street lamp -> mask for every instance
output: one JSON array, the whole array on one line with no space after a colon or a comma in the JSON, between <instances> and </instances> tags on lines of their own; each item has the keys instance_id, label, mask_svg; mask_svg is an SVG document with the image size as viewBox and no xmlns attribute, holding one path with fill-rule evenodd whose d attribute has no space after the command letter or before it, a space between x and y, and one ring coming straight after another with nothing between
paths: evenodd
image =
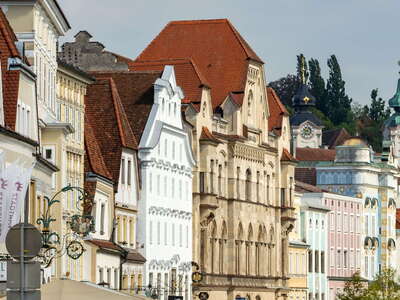
<instances>
[{"instance_id":1,"label":"street lamp","mask_svg":"<svg viewBox=\"0 0 400 300\"><path fill-rule=\"evenodd\" d=\"M41 236L42 234L42 248L38 256L40 263L46 268L51 265L54 258L60 257L65 254L72 259L79 259L84 252L84 248L81 240L91 232L95 232L94 220L90 213L93 202L85 191L80 187L75 187L68 185L59 191L51 198L44 196L46 203L46 209L42 215L38 218L36 222L38 225L42 225ZM57 220L51 215L51 207L60 201L56 198L61 194L66 193L71 191L75 191L79 193L78 200L76 203L76 208L82 213L73 215L67 219L67 223L71 231L60 237L60 234L51 230L50 225Z\"/></svg>"}]
</instances>

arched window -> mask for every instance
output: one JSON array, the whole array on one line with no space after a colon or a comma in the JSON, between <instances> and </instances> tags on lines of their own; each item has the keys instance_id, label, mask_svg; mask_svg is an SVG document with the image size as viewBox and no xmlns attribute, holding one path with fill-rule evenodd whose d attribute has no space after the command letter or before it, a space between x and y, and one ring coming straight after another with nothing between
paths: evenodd
<instances>
[{"instance_id":1,"label":"arched window","mask_svg":"<svg viewBox=\"0 0 400 300\"><path fill-rule=\"evenodd\" d=\"M235 197L238 199L240 199L240 167L237 167L236 182L236 192L237 196Z\"/></svg>"},{"instance_id":2,"label":"arched window","mask_svg":"<svg viewBox=\"0 0 400 300\"><path fill-rule=\"evenodd\" d=\"M245 191L246 199L247 201L251 201L251 173L250 169L247 169L246 172L246 180Z\"/></svg>"},{"instance_id":3,"label":"arched window","mask_svg":"<svg viewBox=\"0 0 400 300\"><path fill-rule=\"evenodd\" d=\"M237 239L235 245L235 256L236 264L235 262L236 269L236 273L238 276L241 272L241 266L240 262L241 258L241 247L243 239L243 228L241 223L239 223L238 228Z\"/></svg>"},{"instance_id":4,"label":"arched window","mask_svg":"<svg viewBox=\"0 0 400 300\"><path fill-rule=\"evenodd\" d=\"M257 181L256 186L257 184L256 189L256 194L257 202L260 202L260 173L261 172L257 171Z\"/></svg>"},{"instance_id":5,"label":"arched window","mask_svg":"<svg viewBox=\"0 0 400 300\"><path fill-rule=\"evenodd\" d=\"M267 181L266 192L267 198L266 196L267 200L267 204L270 204L270 175L267 175Z\"/></svg>"},{"instance_id":6,"label":"arched window","mask_svg":"<svg viewBox=\"0 0 400 300\"><path fill-rule=\"evenodd\" d=\"M214 192L214 160L211 160L210 163L210 193L213 194Z\"/></svg>"},{"instance_id":7,"label":"arched window","mask_svg":"<svg viewBox=\"0 0 400 300\"><path fill-rule=\"evenodd\" d=\"M248 100L248 118L249 124L252 120L250 119L252 118L253 102L253 94L252 90L249 91Z\"/></svg>"},{"instance_id":8,"label":"arched window","mask_svg":"<svg viewBox=\"0 0 400 300\"><path fill-rule=\"evenodd\" d=\"M216 256L216 248L217 232L217 228L216 223L217 222L213 221L211 229L210 248L211 259L210 264L211 262L211 269L210 267L211 273L214 273L216 271L214 265L215 267L215 263L218 258Z\"/></svg>"},{"instance_id":9,"label":"arched window","mask_svg":"<svg viewBox=\"0 0 400 300\"><path fill-rule=\"evenodd\" d=\"M227 237L227 230L225 221L223 221L222 226L221 236L219 254L219 272L220 274L224 274L225 270L224 268L225 256L225 245Z\"/></svg>"},{"instance_id":10,"label":"arched window","mask_svg":"<svg viewBox=\"0 0 400 300\"><path fill-rule=\"evenodd\" d=\"M250 275L252 271L251 269L252 259L251 250L251 246L253 238L253 233L252 226L253 225L249 224L248 235L246 243L246 275Z\"/></svg>"},{"instance_id":11,"label":"arched window","mask_svg":"<svg viewBox=\"0 0 400 300\"><path fill-rule=\"evenodd\" d=\"M222 185L222 165L220 164L218 168L218 194L219 196L223 196Z\"/></svg>"}]
</instances>

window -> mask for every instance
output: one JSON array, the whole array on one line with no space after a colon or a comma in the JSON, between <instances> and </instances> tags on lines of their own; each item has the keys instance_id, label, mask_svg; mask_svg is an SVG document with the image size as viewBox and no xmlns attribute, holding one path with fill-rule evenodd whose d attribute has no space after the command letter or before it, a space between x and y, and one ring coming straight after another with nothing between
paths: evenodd
<instances>
[{"instance_id":1,"label":"window","mask_svg":"<svg viewBox=\"0 0 400 300\"><path fill-rule=\"evenodd\" d=\"M371 220L372 226L371 224L372 229L371 227L371 232L372 236L376 236L376 232L375 227L376 227L375 220L375 216L371 216ZM389 216L389 228L391 224L391 216ZM390 228L389 231L387 232L390 232Z\"/></svg>"},{"instance_id":2,"label":"window","mask_svg":"<svg viewBox=\"0 0 400 300\"><path fill-rule=\"evenodd\" d=\"M246 172L246 183L245 187L246 191L245 193L247 202L248 201L251 201L251 173L249 169Z\"/></svg>"},{"instance_id":3,"label":"window","mask_svg":"<svg viewBox=\"0 0 400 300\"><path fill-rule=\"evenodd\" d=\"M341 231L342 224L341 215L339 212L337 215L337 220L336 224L338 232L339 231Z\"/></svg>"},{"instance_id":4,"label":"window","mask_svg":"<svg viewBox=\"0 0 400 300\"><path fill-rule=\"evenodd\" d=\"M160 195L160 183L161 185L160 180L160 175L157 175L157 195Z\"/></svg>"},{"instance_id":5,"label":"window","mask_svg":"<svg viewBox=\"0 0 400 300\"><path fill-rule=\"evenodd\" d=\"M335 256L334 258L334 250L332 247L330 250L330 266L333 267L335 263L334 260Z\"/></svg>"},{"instance_id":6,"label":"window","mask_svg":"<svg viewBox=\"0 0 400 300\"><path fill-rule=\"evenodd\" d=\"M150 194L152 191L153 179L153 175L151 172L149 175L149 188Z\"/></svg>"},{"instance_id":7,"label":"window","mask_svg":"<svg viewBox=\"0 0 400 300\"><path fill-rule=\"evenodd\" d=\"M311 272L309 273L313 272L313 261L312 252L310 249L308 252L308 272Z\"/></svg>"},{"instance_id":8,"label":"window","mask_svg":"<svg viewBox=\"0 0 400 300\"><path fill-rule=\"evenodd\" d=\"M365 275L368 279L369 275L369 273L368 264L369 266L368 261L368 256L365 256L365 263L364 261L365 265Z\"/></svg>"},{"instance_id":9,"label":"window","mask_svg":"<svg viewBox=\"0 0 400 300\"><path fill-rule=\"evenodd\" d=\"M341 266L341 250L337 250L336 263L337 267L340 268Z\"/></svg>"},{"instance_id":10,"label":"window","mask_svg":"<svg viewBox=\"0 0 400 300\"><path fill-rule=\"evenodd\" d=\"M375 274L375 263L374 256L372 256L371 259L371 276L374 276Z\"/></svg>"},{"instance_id":11,"label":"window","mask_svg":"<svg viewBox=\"0 0 400 300\"><path fill-rule=\"evenodd\" d=\"M175 160L175 143L173 140L172 147L172 159Z\"/></svg>"},{"instance_id":12,"label":"window","mask_svg":"<svg viewBox=\"0 0 400 300\"><path fill-rule=\"evenodd\" d=\"M285 188L281 188L281 206L284 207L285 207L286 203L286 198L285 200L286 196L285 198L286 193L286 189Z\"/></svg>"},{"instance_id":13,"label":"window","mask_svg":"<svg viewBox=\"0 0 400 300\"><path fill-rule=\"evenodd\" d=\"M135 233L134 235L135 231L134 220L131 218L129 222L130 230L130 245L132 246L134 245L135 237Z\"/></svg>"},{"instance_id":14,"label":"window","mask_svg":"<svg viewBox=\"0 0 400 300\"><path fill-rule=\"evenodd\" d=\"M149 241L151 245L153 241L153 223L151 220L149 223Z\"/></svg>"},{"instance_id":15,"label":"window","mask_svg":"<svg viewBox=\"0 0 400 300\"><path fill-rule=\"evenodd\" d=\"M167 193L167 176L164 176L164 186L163 184L164 190L164 196L167 197L168 196Z\"/></svg>"},{"instance_id":16,"label":"window","mask_svg":"<svg viewBox=\"0 0 400 300\"><path fill-rule=\"evenodd\" d=\"M182 224L179 224L179 246L182 247L183 245L183 239L182 234L183 236L182 228Z\"/></svg>"},{"instance_id":17,"label":"window","mask_svg":"<svg viewBox=\"0 0 400 300\"><path fill-rule=\"evenodd\" d=\"M369 229L368 231L369 227L368 225L369 221L368 223L369 219L368 221L368 215L366 215L365 218L365 225L364 223L365 227L365 233L368 237L369 233Z\"/></svg>"},{"instance_id":18,"label":"window","mask_svg":"<svg viewBox=\"0 0 400 300\"><path fill-rule=\"evenodd\" d=\"M172 246L175 246L175 224L173 223L171 227L171 232L172 242Z\"/></svg>"},{"instance_id":19,"label":"window","mask_svg":"<svg viewBox=\"0 0 400 300\"><path fill-rule=\"evenodd\" d=\"M347 250L344 250L343 255L343 267L346 268L348 267L348 254Z\"/></svg>"},{"instance_id":20,"label":"window","mask_svg":"<svg viewBox=\"0 0 400 300\"><path fill-rule=\"evenodd\" d=\"M266 190L267 196L267 203L270 204L270 196L269 198L270 194L269 196L270 191L269 193L270 189L270 175L267 175L267 192Z\"/></svg>"},{"instance_id":21,"label":"window","mask_svg":"<svg viewBox=\"0 0 400 300\"><path fill-rule=\"evenodd\" d=\"M99 283L103 282L104 280L103 268L99 268Z\"/></svg>"},{"instance_id":22,"label":"window","mask_svg":"<svg viewBox=\"0 0 400 300\"><path fill-rule=\"evenodd\" d=\"M200 172L199 177L199 183L200 193L204 193L205 191L205 176L204 172Z\"/></svg>"},{"instance_id":23,"label":"window","mask_svg":"<svg viewBox=\"0 0 400 300\"><path fill-rule=\"evenodd\" d=\"M168 245L168 236L167 232L169 231L167 231L168 223L166 222L164 222L164 245Z\"/></svg>"},{"instance_id":24,"label":"window","mask_svg":"<svg viewBox=\"0 0 400 300\"><path fill-rule=\"evenodd\" d=\"M170 186L171 190L171 197L174 198L175 196L175 178L171 178L171 188Z\"/></svg>"},{"instance_id":25,"label":"window","mask_svg":"<svg viewBox=\"0 0 400 300\"><path fill-rule=\"evenodd\" d=\"M121 184L125 184L125 160L126 159L122 158L121 163Z\"/></svg>"},{"instance_id":26,"label":"window","mask_svg":"<svg viewBox=\"0 0 400 300\"><path fill-rule=\"evenodd\" d=\"M100 234L103 235L104 233L104 228L105 212L105 207L104 203L102 204L101 205L101 209L100 216L101 214L100 219L101 217L100 224Z\"/></svg>"},{"instance_id":27,"label":"window","mask_svg":"<svg viewBox=\"0 0 400 300\"><path fill-rule=\"evenodd\" d=\"M128 160L128 162L127 169L128 167L127 174L127 181L128 185L131 185L131 160Z\"/></svg>"},{"instance_id":28,"label":"window","mask_svg":"<svg viewBox=\"0 0 400 300\"><path fill-rule=\"evenodd\" d=\"M187 224L186 226L186 248L190 247L189 246L189 228Z\"/></svg>"},{"instance_id":29,"label":"window","mask_svg":"<svg viewBox=\"0 0 400 300\"><path fill-rule=\"evenodd\" d=\"M319 251L315 251L315 273L318 273L320 271L319 268Z\"/></svg>"},{"instance_id":30,"label":"window","mask_svg":"<svg viewBox=\"0 0 400 300\"><path fill-rule=\"evenodd\" d=\"M160 234L161 228L159 220L157 223L157 244L160 245L160 238L161 232Z\"/></svg>"},{"instance_id":31,"label":"window","mask_svg":"<svg viewBox=\"0 0 400 300\"><path fill-rule=\"evenodd\" d=\"M321 273L325 273L325 252L323 251L321 251Z\"/></svg>"},{"instance_id":32,"label":"window","mask_svg":"<svg viewBox=\"0 0 400 300\"><path fill-rule=\"evenodd\" d=\"M168 151L167 153L168 147L168 142L166 138L165 140L164 153L164 157L167 158L167 157Z\"/></svg>"}]
</instances>

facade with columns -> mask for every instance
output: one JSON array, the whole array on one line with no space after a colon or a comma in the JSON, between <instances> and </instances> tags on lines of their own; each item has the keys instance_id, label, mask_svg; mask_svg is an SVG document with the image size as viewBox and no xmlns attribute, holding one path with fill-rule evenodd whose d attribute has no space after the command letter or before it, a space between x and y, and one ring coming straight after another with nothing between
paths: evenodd
<instances>
[{"instance_id":1,"label":"facade with columns","mask_svg":"<svg viewBox=\"0 0 400 300\"><path fill-rule=\"evenodd\" d=\"M240 297L255 299L284 299L288 292L288 234L293 225L294 160L289 151L290 131L287 115L283 112L272 112L269 108L263 62L247 44L228 20L213 20L170 22L129 67L133 70L159 70L168 64L174 65L178 84L185 91L184 106L184 116L189 124L186 128L190 136L196 164L193 173L193 258L199 265L204 277L202 281L193 286L194 297L201 291L207 291L212 299L233 299ZM286 119L276 128L269 128L271 117ZM229 58L227 53L236 59Z\"/></svg>"}]
</instances>

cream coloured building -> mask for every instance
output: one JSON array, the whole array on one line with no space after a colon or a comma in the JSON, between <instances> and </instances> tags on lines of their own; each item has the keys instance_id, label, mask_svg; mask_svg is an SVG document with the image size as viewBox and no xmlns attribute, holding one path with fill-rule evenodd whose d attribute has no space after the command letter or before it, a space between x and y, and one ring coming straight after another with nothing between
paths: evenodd
<instances>
[{"instance_id":1,"label":"cream coloured building","mask_svg":"<svg viewBox=\"0 0 400 300\"><path fill-rule=\"evenodd\" d=\"M293 227L294 160L290 153L290 129L288 121L280 122L270 122L271 118L280 118L286 113L282 111L272 112L269 106L263 62L248 45L227 19L221 20L179 21L169 23L129 67L134 70L159 70L166 65L174 65L178 84L184 91L186 127L190 135L195 159L197 163L193 173L193 260L199 264L204 279L193 286L194 297L201 292L208 292L211 299L286 299L288 292L288 234ZM277 124L277 128L269 127L270 123Z\"/></svg>"}]
</instances>

